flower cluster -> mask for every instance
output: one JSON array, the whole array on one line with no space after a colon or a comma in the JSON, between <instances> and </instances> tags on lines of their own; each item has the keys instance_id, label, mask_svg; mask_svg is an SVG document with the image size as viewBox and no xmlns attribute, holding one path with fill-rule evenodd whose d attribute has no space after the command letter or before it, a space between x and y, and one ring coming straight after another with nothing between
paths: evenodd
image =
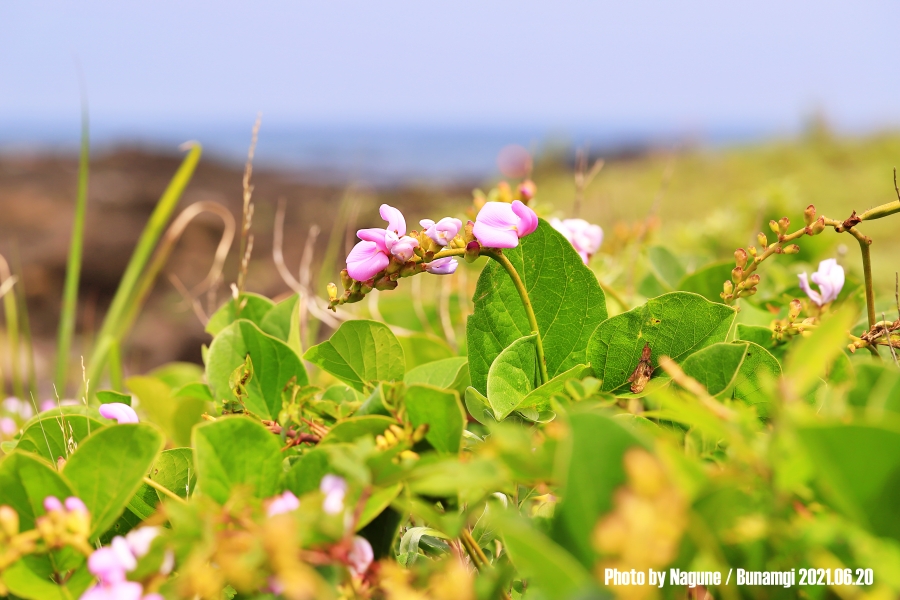
<instances>
[{"instance_id":1,"label":"flower cluster","mask_svg":"<svg viewBox=\"0 0 900 600\"><path fill-rule=\"evenodd\" d=\"M459 266L455 256L465 255L467 261L476 259L482 248L500 249L517 247L519 238L534 232L538 225L538 218L534 211L518 200L510 202L486 202L481 208L474 223L470 221L464 226L460 219L446 216L438 221L427 219L420 220L421 232L407 230L406 219L399 210L386 204L380 206L380 215L387 223L387 227L362 229L356 233L360 241L353 247L346 260L347 268L342 272L343 294L339 296L337 286L331 282L328 288L331 309L341 304L361 301L372 289L387 290L396 288L400 278L427 272L437 275L453 274Z\"/></svg>"},{"instance_id":2,"label":"flower cluster","mask_svg":"<svg viewBox=\"0 0 900 600\"><path fill-rule=\"evenodd\" d=\"M73 546L85 551L87 537L90 532L91 517L84 503L78 498L73 496L61 501L56 496L49 496L44 499L43 504L46 514L36 519L36 528L49 548L61 548L65 546Z\"/></svg>"},{"instance_id":3,"label":"flower cluster","mask_svg":"<svg viewBox=\"0 0 900 600\"><path fill-rule=\"evenodd\" d=\"M109 546L99 548L91 554L88 560L88 569L98 579L98 583L83 594L80 600L162 600L162 596L155 593L144 595L144 589L140 583L127 580L127 574L137 568L138 560L148 554L153 541L161 531L156 527L144 527L130 531L126 536L115 536ZM174 556L167 552L159 573L168 574L174 566Z\"/></svg>"},{"instance_id":4,"label":"flower cluster","mask_svg":"<svg viewBox=\"0 0 900 600\"><path fill-rule=\"evenodd\" d=\"M582 219L569 219L561 220L553 218L549 223L566 238L570 242L581 257L584 263L588 264L590 257L598 251L603 241L603 231L598 225L592 224Z\"/></svg>"}]
</instances>

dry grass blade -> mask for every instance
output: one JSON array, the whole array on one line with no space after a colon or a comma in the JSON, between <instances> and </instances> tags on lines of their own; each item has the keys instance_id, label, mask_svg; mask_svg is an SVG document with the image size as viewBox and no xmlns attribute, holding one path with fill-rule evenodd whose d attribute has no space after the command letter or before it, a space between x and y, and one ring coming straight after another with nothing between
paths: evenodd
<instances>
[{"instance_id":1,"label":"dry grass blade","mask_svg":"<svg viewBox=\"0 0 900 600\"><path fill-rule=\"evenodd\" d=\"M237 281L238 295L242 293L244 289L248 267L253 245L253 236L249 233L252 223L254 208L252 201L253 186L251 182L253 163L261 121L261 113L258 115L252 130L250 145L242 183L243 189L243 203L240 246L239 254L241 263Z\"/></svg>"}]
</instances>

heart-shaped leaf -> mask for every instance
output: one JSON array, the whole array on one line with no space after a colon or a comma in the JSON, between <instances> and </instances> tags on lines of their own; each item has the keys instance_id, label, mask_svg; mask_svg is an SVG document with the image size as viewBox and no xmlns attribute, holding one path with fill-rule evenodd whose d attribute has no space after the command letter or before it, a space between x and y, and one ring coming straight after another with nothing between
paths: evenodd
<instances>
[{"instance_id":1,"label":"heart-shaped leaf","mask_svg":"<svg viewBox=\"0 0 900 600\"><path fill-rule=\"evenodd\" d=\"M377 381L397 381L402 380L405 370L406 359L401 345L388 326L375 321L363 320L353 320L342 323L329 340L312 347L304 354L304 358L361 392L365 391L367 385Z\"/></svg>"}]
</instances>

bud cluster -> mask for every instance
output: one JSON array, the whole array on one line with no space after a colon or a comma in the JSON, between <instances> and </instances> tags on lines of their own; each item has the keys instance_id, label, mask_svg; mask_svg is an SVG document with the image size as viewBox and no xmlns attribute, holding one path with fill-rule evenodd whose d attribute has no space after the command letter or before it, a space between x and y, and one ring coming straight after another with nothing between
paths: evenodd
<instances>
[{"instance_id":1,"label":"bud cluster","mask_svg":"<svg viewBox=\"0 0 900 600\"><path fill-rule=\"evenodd\" d=\"M677 557L680 541L687 524L687 504L681 492L673 485L658 459L644 449L633 448L625 454L623 461L627 479L626 484L617 490L614 499L614 509L598 523L593 533L593 547L604 557L598 565L598 573L603 573L605 568L617 568L621 570L659 568L664 567Z\"/></svg>"},{"instance_id":2,"label":"bud cluster","mask_svg":"<svg viewBox=\"0 0 900 600\"><path fill-rule=\"evenodd\" d=\"M756 239L760 247L751 246L746 249L740 248L734 252L736 267L732 270L732 279L723 283L723 291L720 295L726 303L732 303L739 298L753 296L757 291L757 286L760 280L758 275L752 274L760 263L773 254L799 254L800 246L786 243L807 235L816 235L825 230L825 217L817 217L814 205L809 205L804 212L805 227L789 234L790 219L786 217L768 222L770 229L776 236L776 240L770 243L765 233L759 232Z\"/></svg>"},{"instance_id":3,"label":"bud cluster","mask_svg":"<svg viewBox=\"0 0 900 600\"><path fill-rule=\"evenodd\" d=\"M414 429L409 426L402 428L396 424L392 424L389 428L375 438L377 449L383 451L402 445L408 447L400 452L399 457L403 459L418 459L419 455L410 449L413 445L423 440L428 430L428 425L424 424Z\"/></svg>"}]
</instances>

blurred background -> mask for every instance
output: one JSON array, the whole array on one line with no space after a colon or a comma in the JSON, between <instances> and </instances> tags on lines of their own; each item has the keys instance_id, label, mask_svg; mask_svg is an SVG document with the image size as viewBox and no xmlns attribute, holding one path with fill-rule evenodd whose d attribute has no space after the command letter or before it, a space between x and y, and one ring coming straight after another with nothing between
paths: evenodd
<instances>
[{"instance_id":1,"label":"blurred background","mask_svg":"<svg viewBox=\"0 0 900 600\"><path fill-rule=\"evenodd\" d=\"M254 246L247 289L276 297L291 293L272 260L274 225L279 200L285 205L284 263L291 273L323 296L326 282L336 280L356 228L378 224L377 206L384 201L405 210L411 226L421 217L463 216L475 189L530 177L537 185L536 207L543 216L581 216L604 227L605 245L591 265L604 283L622 289L623 309L658 290L644 284L639 258L650 243L670 248L688 272L751 242L771 217L798 216L809 202L835 219L896 198L890 169L900 160L900 51L896 2L758 2L742 5L715 2L499 1L263 2L67 2L0 3L0 253L8 258L24 293L37 379L49 381L76 193L82 106L89 108L91 153L85 250L73 362L87 352L146 220L183 156L178 145L192 139L204 146L204 157L179 206L216 201L240 218L242 177L254 121L262 115L254 166ZM221 219L205 214L187 228L128 341L125 372L138 373L169 360L200 361L200 347L210 339L179 285L191 286L205 278L222 230ZM389 321L399 328L441 338L451 352L463 345L466 304L477 270L446 283L431 281L357 309ZM866 225L875 240L875 271L883 289L892 291L900 239L889 220ZM814 268L819 258L838 255L854 273L857 252L834 237L811 245L785 277ZM205 316L227 298L239 264L234 245L215 297L204 299ZM442 321L441 304L456 306Z\"/></svg>"}]
</instances>

